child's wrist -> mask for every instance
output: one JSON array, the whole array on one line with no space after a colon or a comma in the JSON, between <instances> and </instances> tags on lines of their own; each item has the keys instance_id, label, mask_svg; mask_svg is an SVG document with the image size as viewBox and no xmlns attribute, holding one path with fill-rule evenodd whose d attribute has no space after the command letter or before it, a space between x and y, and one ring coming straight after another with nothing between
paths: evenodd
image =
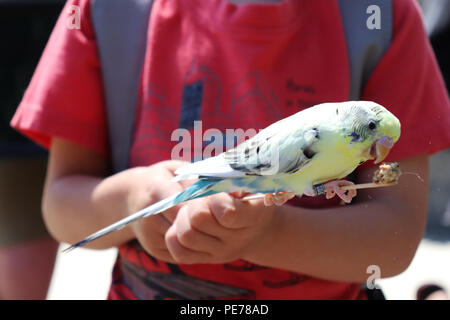
<instances>
[{"instance_id":1,"label":"child's wrist","mask_svg":"<svg viewBox=\"0 0 450 320\"><path fill-rule=\"evenodd\" d=\"M273 206L274 211L270 222L255 239L252 244L244 253L242 259L246 260L253 263L265 266L270 266L270 261L273 255L272 252L275 250L282 250L277 245L278 241L278 237L281 227L281 212L283 207Z\"/></svg>"},{"instance_id":2,"label":"child's wrist","mask_svg":"<svg viewBox=\"0 0 450 320\"><path fill-rule=\"evenodd\" d=\"M143 167L135 167L126 170L119 173L120 177L120 183L120 190L119 194L121 198L121 203L123 204L121 212L121 218L124 218L137 211L134 207L134 201L135 203L139 175L143 174Z\"/></svg>"}]
</instances>

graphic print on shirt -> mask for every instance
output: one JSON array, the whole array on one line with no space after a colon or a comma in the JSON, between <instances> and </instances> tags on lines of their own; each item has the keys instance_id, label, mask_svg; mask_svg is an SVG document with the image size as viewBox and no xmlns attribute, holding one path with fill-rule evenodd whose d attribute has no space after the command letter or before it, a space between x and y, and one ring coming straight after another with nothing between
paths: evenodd
<instances>
[{"instance_id":1,"label":"graphic print on shirt","mask_svg":"<svg viewBox=\"0 0 450 320\"><path fill-rule=\"evenodd\" d=\"M167 103L167 95L166 91L155 83L150 83L144 88L143 97L143 102L140 109L137 113L137 118L145 119L140 123L135 123L140 129L139 133L135 139L133 147L133 156L137 159L132 159L132 163L149 164L150 154L157 155L166 155L168 147L167 142L170 142L170 135L167 137L167 128L174 127L174 121L178 116L178 110ZM169 159L167 158L159 157L160 161ZM148 121L150 119L153 121Z\"/></svg>"},{"instance_id":2,"label":"graphic print on shirt","mask_svg":"<svg viewBox=\"0 0 450 320\"><path fill-rule=\"evenodd\" d=\"M278 100L273 90L269 89L257 71L253 71L238 80L234 87L232 88L231 101L231 105L229 110L229 114L240 119L245 123L255 123L254 115L251 111L262 110L266 117L272 119L280 119L283 117L278 106Z\"/></svg>"},{"instance_id":3,"label":"graphic print on shirt","mask_svg":"<svg viewBox=\"0 0 450 320\"><path fill-rule=\"evenodd\" d=\"M209 68L205 65L200 64L200 66L194 58L188 71L184 77L183 84L183 90L179 126L181 128L192 129L194 124L193 122L201 119L202 111L204 111L204 116L208 116L208 114L213 114L217 115L219 111L222 89L221 81L217 75Z\"/></svg>"},{"instance_id":4,"label":"graphic print on shirt","mask_svg":"<svg viewBox=\"0 0 450 320\"><path fill-rule=\"evenodd\" d=\"M187 147L183 144L183 151L188 153L189 157L179 157L185 160L196 161L204 158L204 148L210 145L209 149L217 148L221 152L234 147L246 139L250 138L260 130L275 121L308 107L311 102L310 96L315 95L315 89L310 85L304 85L308 90L300 90L296 87L291 77L287 81L286 90L291 92L289 99L295 100L295 106L290 101L290 107L284 109L279 107L279 100L276 93L267 83L258 71L251 71L244 75L233 84L229 90L224 92L220 78L209 67L199 64L194 60L184 78L179 108L172 106L168 103L166 90L159 85L151 82L143 89L144 93L141 110L138 114L137 121L140 131L136 134L133 149L132 165L140 165L166 160L172 156L171 152L176 144L181 142L181 138L172 136L175 129L185 129L189 131L192 138ZM212 128L221 132L221 141L217 141L216 136L210 137L205 131ZM202 120L197 128L199 132L194 129L194 121ZM206 152L206 156L213 156L219 153L214 151ZM235 137L230 137L231 131L235 131ZM200 144L194 144L194 139L200 140ZM310 100L304 100L304 95Z\"/></svg>"},{"instance_id":5,"label":"graphic print on shirt","mask_svg":"<svg viewBox=\"0 0 450 320\"><path fill-rule=\"evenodd\" d=\"M200 80L188 85L184 86L183 90L181 110L181 114L179 120L179 128L192 129L194 126L194 121L200 120L201 114L201 110L203 94L203 82Z\"/></svg>"},{"instance_id":6,"label":"graphic print on shirt","mask_svg":"<svg viewBox=\"0 0 450 320\"><path fill-rule=\"evenodd\" d=\"M286 95L286 99L284 100L284 104L286 108L305 108L310 107L316 105L320 103L317 99L313 99L316 93L316 88L309 84L297 83L293 77L287 77L285 85ZM305 96L307 97L305 100Z\"/></svg>"}]
</instances>

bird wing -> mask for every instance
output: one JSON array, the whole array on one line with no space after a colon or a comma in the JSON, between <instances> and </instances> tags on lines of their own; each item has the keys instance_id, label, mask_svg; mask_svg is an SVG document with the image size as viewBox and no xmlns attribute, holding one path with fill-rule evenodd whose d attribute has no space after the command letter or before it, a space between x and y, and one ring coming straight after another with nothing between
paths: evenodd
<instances>
[{"instance_id":1,"label":"bird wing","mask_svg":"<svg viewBox=\"0 0 450 320\"><path fill-rule=\"evenodd\" d=\"M235 148L216 156L181 167L174 173L178 175L174 180L181 180L202 177L231 178L235 178L254 175L276 175L296 172L306 166L315 154L314 144L319 138L319 130L315 128L302 129L298 121L290 117L277 122L266 128L250 139L246 140Z\"/></svg>"}]
</instances>

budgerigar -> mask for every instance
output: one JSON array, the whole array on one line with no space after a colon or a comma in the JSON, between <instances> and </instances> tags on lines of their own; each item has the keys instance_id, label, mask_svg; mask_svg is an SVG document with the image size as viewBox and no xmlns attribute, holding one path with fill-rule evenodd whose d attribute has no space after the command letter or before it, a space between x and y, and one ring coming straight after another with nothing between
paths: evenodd
<instances>
[{"instance_id":1,"label":"budgerigar","mask_svg":"<svg viewBox=\"0 0 450 320\"><path fill-rule=\"evenodd\" d=\"M181 167L176 172L175 180L200 179L182 192L158 202L89 236L83 240L71 246L68 250L81 246L123 227L136 220L162 212L182 202L223 192L265 193L269 204L273 194L278 195L288 194L282 202L295 195L317 195L317 189L313 186L322 184L326 190L335 189L341 179L347 176L366 160L374 159L377 164L383 160L400 136L400 122L396 117L381 105L367 101L350 101L338 103L325 103L311 107L279 121L269 126L250 139L246 140L235 148L213 157ZM340 197L349 202L342 193L337 193Z\"/></svg>"}]
</instances>

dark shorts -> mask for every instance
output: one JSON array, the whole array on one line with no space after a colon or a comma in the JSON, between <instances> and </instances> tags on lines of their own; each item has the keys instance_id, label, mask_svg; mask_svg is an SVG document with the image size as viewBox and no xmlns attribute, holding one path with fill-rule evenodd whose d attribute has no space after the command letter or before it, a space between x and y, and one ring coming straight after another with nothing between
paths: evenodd
<instances>
[{"instance_id":1,"label":"dark shorts","mask_svg":"<svg viewBox=\"0 0 450 320\"><path fill-rule=\"evenodd\" d=\"M41 202L45 177L47 158L40 156L35 158L13 157L4 157L0 158L0 246L10 245L35 239L49 236L43 221L41 211Z\"/></svg>"}]
</instances>

